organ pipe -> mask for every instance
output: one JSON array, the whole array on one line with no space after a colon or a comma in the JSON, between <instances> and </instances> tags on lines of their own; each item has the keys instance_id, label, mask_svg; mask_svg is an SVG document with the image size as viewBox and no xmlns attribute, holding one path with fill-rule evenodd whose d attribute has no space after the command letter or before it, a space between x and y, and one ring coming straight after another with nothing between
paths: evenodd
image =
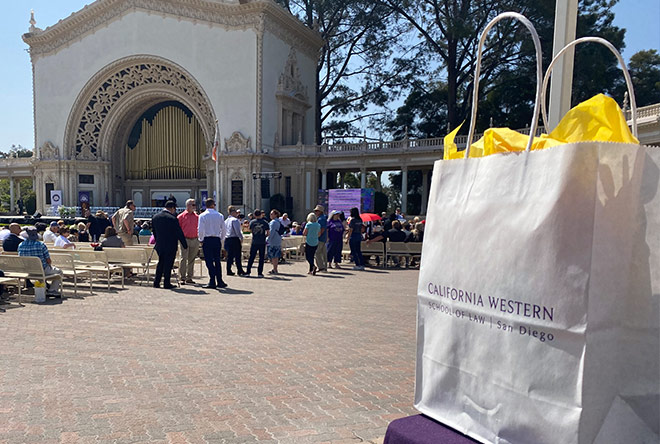
<instances>
[{"instance_id":1,"label":"organ pipe","mask_svg":"<svg viewBox=\"0 0 660 444\"><path fill-rule=\"evenodd\" d=\"M159 111L154 117L152 122L142 118L141 125L141 136L135 148L126 147L127 178L134 180L156 179L169 180L200 179L205 176L202 166L202 159L205 153L205 139L200 125L194 117L188 117L182 109L172 106L168 106Z\"/></svg>"}]
</instances>

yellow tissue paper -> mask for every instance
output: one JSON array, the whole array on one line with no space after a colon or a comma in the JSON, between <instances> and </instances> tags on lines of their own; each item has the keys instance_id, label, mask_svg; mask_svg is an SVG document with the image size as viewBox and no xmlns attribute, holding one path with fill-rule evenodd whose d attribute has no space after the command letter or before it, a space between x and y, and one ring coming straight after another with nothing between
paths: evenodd
<instances>
[{"instance_id":1,"label":"yellow tissue paper","mask_svg":"<svg viewBox=\"0 0 660 444\"><path fill-rule=\"evenodd\" d=\"M556 128L548 136L563 143L571 143L589 141L598 141L639 144L638 140L632 135L622 111L615 100L602 94L599 94L573 107L564 117Z\"/></svg>"},{"instance_id":2,"label":"yellow tissue paper","mask_svg":"<svg viewBox=\"0 0 660 444\"><path fill-rule=\"evenodd\" d=\"M596 141L639 144L638 140L632 135L622 111L613 99L602 94L599 94L579 104L567 113L556 128L549 135L543 134L539 137L535 137L531 149L538 150L569 143ZM491 128L486 130L481 139L471 145L469 157L474 158L500 153L525 151L529 136L507 128ZM445 147L444 160L450 159L463 158L465 153L459 152L454 141L456 135L462 124L444 138Z\"/></svg>"}]
</instances>

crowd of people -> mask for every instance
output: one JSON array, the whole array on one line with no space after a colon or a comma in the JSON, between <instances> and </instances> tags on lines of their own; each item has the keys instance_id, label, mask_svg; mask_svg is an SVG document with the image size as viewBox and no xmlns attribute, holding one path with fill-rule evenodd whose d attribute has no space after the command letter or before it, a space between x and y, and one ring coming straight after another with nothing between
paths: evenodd
<instances>
[{"instance_id":1,"label":"crowd of people","mask_svg":"<svg viewBox=\"0 0 660 444\"><path fill-rule=\"evenodd\" d=\"M371 257L364 257L361 248L362 242L423 242L424 222L416 218L408 222L398 209L392 215L382 214L381 220L363 221L358 208L352 208L347 218L343 212L333 211L326 215L324 206L318 205L306 217L303 223L292 221L287 214L274 209L268 214L258 209L244 217L234 205L227 208L227 218L217 210L214 199L206 199L204 212L198 211L195 199L188 199L185 204L185 210L178 215L176 202L168 199L164 209L149 221L136 221L134 217L135 204L130 200L110 217L101 210L92 215L87 209L85 221L69 226L62 220L48 224L40 223L25 228L14 222L0 230L0 242L4 251L15 252L22 256L36 256L41 259L47 274L62 273L51 265L47 244L64 249L75 248L75 242L90 242L98 248L119 248L134 245L136 239L149 237L159 257L153 283L153 287L174 288L171 277L178 250L181 258L179 272L181 284L193 284L193 268L195 260L201 249L210 278L203 288L223 288L227 286L222 274L222 259L226 260L226 275L251 276L256 261L256 275L264 278L264 267L267 261L272 265L267 274L279 275L278 266L283 260L282 239L289 236L304 236L299 253L303 254L308 264L308 275L315 275L320 272L327 272L329 268L341 268L343 247L348 245L355 270L363 270ZM247 267L243 269L242 246L245 234L251 237ZM401 267L402 261L394 256L394 267ZM405 267L416 265L405 257ZM54 294L59 291L54 285L47 293ZM380 265L380 256L375 255L376 265Z\"/></svg>"}]
</instances>

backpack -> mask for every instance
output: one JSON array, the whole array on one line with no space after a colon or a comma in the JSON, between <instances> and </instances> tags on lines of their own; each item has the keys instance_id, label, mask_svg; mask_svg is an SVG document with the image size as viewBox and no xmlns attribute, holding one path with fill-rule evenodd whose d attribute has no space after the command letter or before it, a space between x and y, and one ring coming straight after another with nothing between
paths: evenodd
<instances>
[{"instance_id":1,"label":"backpack","mask_svg":"<svg viewBox=\"0 0 660 444\"><path fill-rule=\"evenodd\" d=\"M286 227L278 220L279 227L277 230L278 233L281 237L286 231Z\"/></svg>"}]
</instances>

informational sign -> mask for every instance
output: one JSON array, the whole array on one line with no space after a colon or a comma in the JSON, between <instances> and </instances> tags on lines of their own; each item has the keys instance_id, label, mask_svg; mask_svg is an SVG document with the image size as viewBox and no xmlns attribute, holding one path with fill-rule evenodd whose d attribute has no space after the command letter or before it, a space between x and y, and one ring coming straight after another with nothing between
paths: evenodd
<instances>
[{"instance_id":1,"label":"informational sign","mask_svg":"<svg viewBox=\"0 0 660 444\"><path fill-rule=\"evenodd\" d=\"M238 206L243 205L243 180L231 180L231 205Z\"/></svg>"},{"instance_id":2,"label":"informational sign","mask_svg":"<svg viewBox=\"0 0 660 444\"><path fill-rule=\"evenodd\" d=\"M341 211L348 217L350 213L350 209L355 207L361 210L362 190L360 189L332 189L328 191L328 212L335 211Z\"/></svg>"},{"instance_id":3,"label":"informational sign","mask_svg":"<svg viewBox=\"0 0 660 444\"><path fill-rule=\"evenodd\" d=\"M62 205L62 191L60 190L51 190L50 192L51 204L55 211L57 211L58 207Z\"/></svg>"},{"instance_id":4,"label":"informational sign","mask_svg":"<svg viewBox=\"0 0 660 444\"><path fill-rule=\"evenodd\" d=\"M84 214L85 210L89 210L90 209L91 201L91 191L80 191L78 192L79 196L78 201L79 202L79 206L81 209L81 214L85 215Z\"/></svg>"},{"instance_id":5,"label":"informational sign","mask_svg":"<svg viewBox=\"0 0 660 444\"><path fill-rule=\"evenodd\" d=\"M206 200L208 199L209 195L207 190L202 190L201 193L201 203L200 207L204 212L206 209Z\"/></svg>"}]
</instances>

